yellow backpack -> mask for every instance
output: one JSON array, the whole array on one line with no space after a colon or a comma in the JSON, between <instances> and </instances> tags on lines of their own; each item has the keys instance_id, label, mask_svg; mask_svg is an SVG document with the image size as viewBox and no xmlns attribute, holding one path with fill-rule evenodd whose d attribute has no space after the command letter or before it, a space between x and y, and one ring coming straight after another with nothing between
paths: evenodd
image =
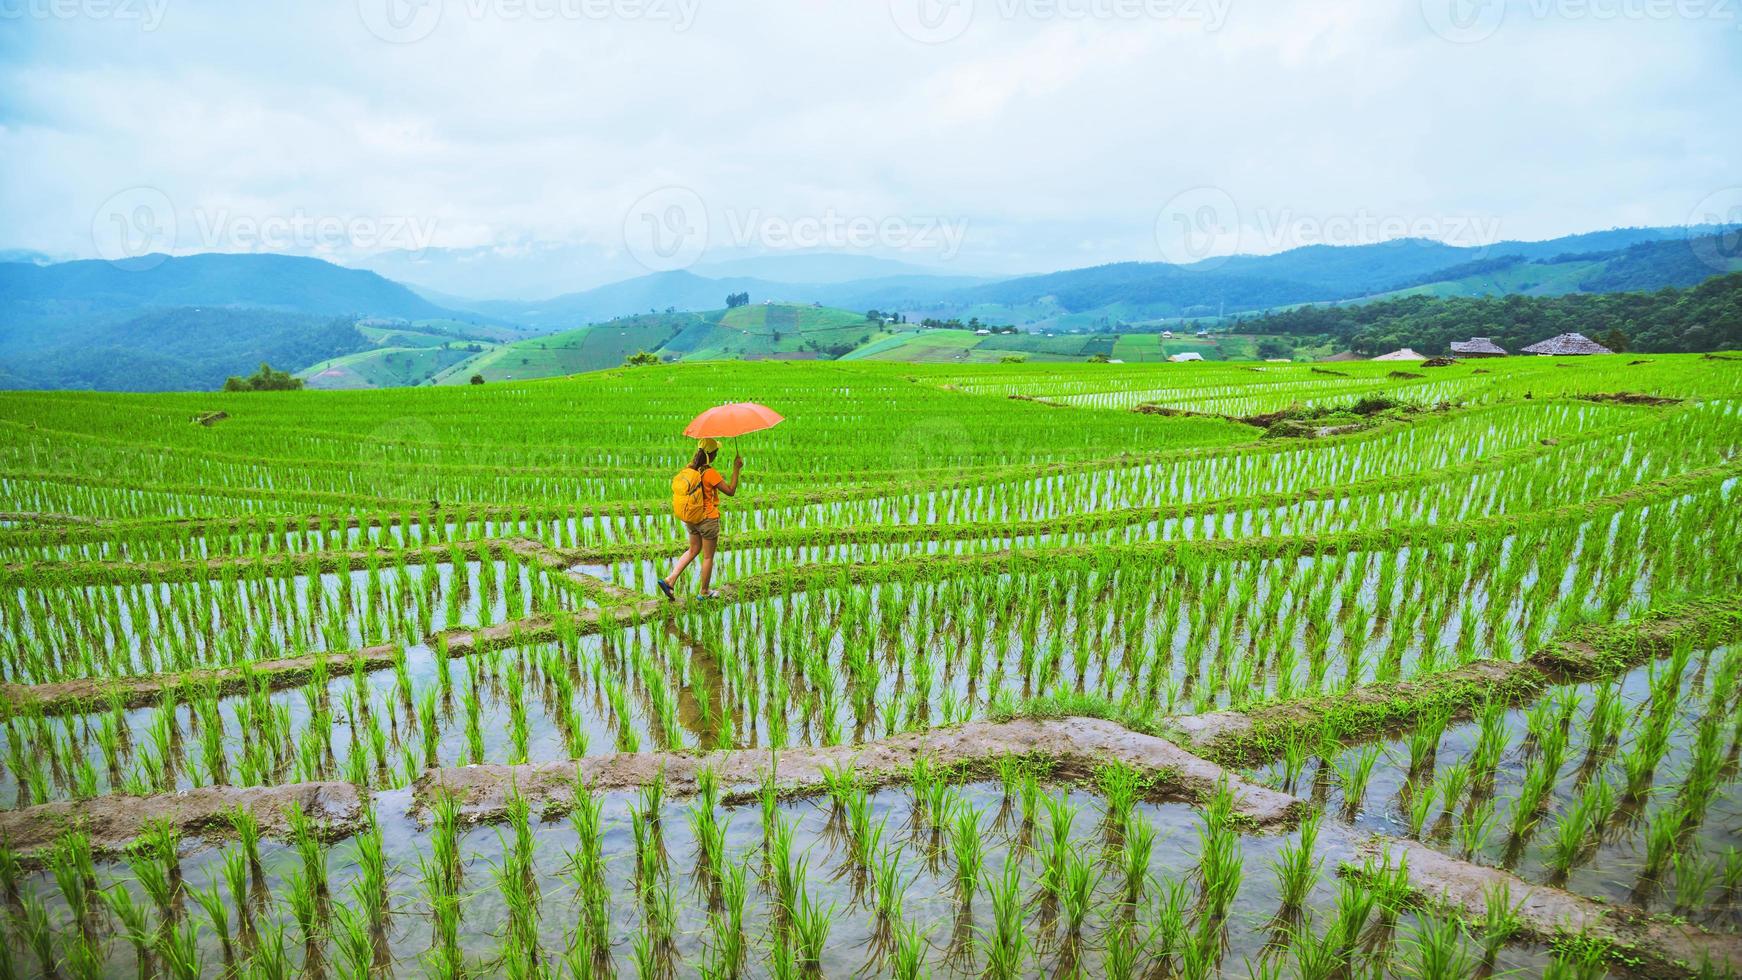
<instances>
[{"instance_id":1,"label":"yellow backpack","mask_svg":"<svg viewBox=\"0 0 1742 980\"><path fill-rule=\"evenodd\" d=\"M701 522L705 517L706 511L703 474L692 467L686 467L674 476L672 483L674 515L681 521L692 523Z\"/></svg>"}]
</instances>

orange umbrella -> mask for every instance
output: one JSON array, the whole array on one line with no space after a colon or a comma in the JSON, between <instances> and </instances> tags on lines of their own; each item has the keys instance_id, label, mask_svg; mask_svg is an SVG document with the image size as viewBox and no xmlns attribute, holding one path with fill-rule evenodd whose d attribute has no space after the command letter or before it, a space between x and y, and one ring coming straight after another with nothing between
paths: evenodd
<instances>
[{"instance_id":1,"label":"orange umbrella","mask_svg":"<svg viewBox=\"0 0 1742 980\"><path fill-rule=\"evenodd\" d=\"M783 416L760 404L748 402L723 405L709 409L698 415L682 432L686 436L697 438L719 438L736 436L770 428L784 420Z\"/></svg>"}]
</instances>

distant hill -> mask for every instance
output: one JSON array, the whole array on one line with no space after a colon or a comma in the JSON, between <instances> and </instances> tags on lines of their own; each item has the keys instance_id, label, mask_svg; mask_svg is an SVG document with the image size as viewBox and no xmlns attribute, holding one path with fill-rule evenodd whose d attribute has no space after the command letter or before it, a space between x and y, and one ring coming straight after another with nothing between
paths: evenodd
<instances>
[{"instance_id":1,"label":"distant hill","mask_svg":"<svg viewBox=\"0 0 1742 980\"><path fill-rule=\"evenodd\" d=\"M1450 341L1487 336L1509 352L1562 333L1579 332L1602 343L1613 331L1619 332L1629 350L1648 352L1700 352L1742 348L1742 271L1704 280L1695 286L1647 291L1594 294L1571 292L1550 296L1511 295L1438 297L1422 294L1370 303L1308 307L1244 319L1240 329L1279 335L1325 337L1344 347L1370 355L1407 346L1430 355L1447 352Z\"/></svg>"},{"instance_id":2,"label":"distant hill","mask_svg":"<svg viewBox=\"0 0 1742 980\"><path fill-rule=\"evenodd\" d=\"M411 319L452 315L403 286L366 271L349 269L316 259L266 254L206 254L181 257L155 256L125 264L85 260L41 266L23 263L0 263L0 353L24 353L93 342L97 334L156 310L242 307L327 317L370 315Z\"/></svg>"},{"instance_id":3,"label":"distant hill","mask_svg":"<svg viewBox=\"0 0 1742 980\"><path fill-rule=\"evenodd\" d=\"M691 269L695 274L711 278L742 277L797 284L845 283L871 279L911 276L960 276L955 272L875 256L820 252L798 252L790 254L766 255L700 264Z\"/></svg>"},{"instance_id":4,"label":"distant hill","mask_svg":"<svg viewBox=\"0 0 1742 980\"><path fill-rule=\"evenodd\" d=\"M32 350L7 357L7 375L0 380L6 387L134 391L211 390L220 387L228 376L251 374L263 360L281 368L308 363L365 348L371 343L355 326L353 318L242 308L170 308L153 310L123 322L83 332L75 343Z\"/></svg>"}]
</instances>

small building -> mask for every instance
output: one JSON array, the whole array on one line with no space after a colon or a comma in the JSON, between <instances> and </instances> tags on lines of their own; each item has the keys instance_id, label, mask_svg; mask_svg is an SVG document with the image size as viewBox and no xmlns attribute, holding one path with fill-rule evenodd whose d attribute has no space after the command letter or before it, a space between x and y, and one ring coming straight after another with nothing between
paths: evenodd
<instances>
[{"instance_id":1,"label":"small building","mask_svg":"<svg viewBox=\"0 0 1742 980\"><path fill-rule=\"evenodd\" d=\"M1205 360L1199 352L1183 352L1169 356L1168 361L1176 363L1192 362Z\"/></svg>"},{"instance_id":2,"label":"small building","mask_svg":"<svg viewBox=\"0 0 1742 980\"><path fill-rule=\"evenodd\" d=\"M1412 349L1407 347L1372 358L1376 361L1423 361L1427 359L1424 355L1420 354Z\"/></svg>"},{"instance_id":3,"label":"small building","mask_svg":"<svg viewBox=\"0 0 1742 980\"><path fill-rule=\"evenodd\" d=\"M1359 355L1352 351L1343 351L1323 357L1316 359L1321 363L1338 363L1365 360Z\"/></svg>"},{"instance_id":4,"label":"small building","mask_svg":"<svg viewBox=\"0 0 1742 980\"><path fill-rule=\"evenodd\" d=\"M1474 337L1466 341L1454 341L1449 344L1450 352L1453 356L1461 358L1482 358L1507 356L1507 352L1486 337Z\"/></svg>"},{"instance_id":5,"label":"small building","mask_svg":"<svg viewBox=\"0 0 1742 980\"><path fill-rule=\"evenodd\" d=\"M1574 332L1560 335L1522 349L1522 353L1544 356L1576 356L1602 354L1609 354L1614 352L1579 333Z\"/></svg>"},{"instance_id":6,"label":"small building","mask_svg":"<svg viewBox=\"0 0 1742 980\"><path fill-rule=\"evenodd\" d=\"M1162 339L1172 339L1174 336L1173 332L1169 330L1163 330L1160 335Z\"/></svg>"},{"instance_id":7,"label":"small building","mask_svg":"<svg viewBox=\"0 0 1742 980\"><path fill-rule=\"evenodd\" d=\"M1209 336L1209 332L1206 330L1200 330L1196 332L1195 336L1199 338L1206 338Z\"/></svg>"},{"instance_id":8,"label":"small building","mask_svg":"<svg viewBox=\"0 0 1742 980\"><path fill-rule=\"evenodd\" d=\"M992 332L988 329L982 328L975 331L975 336L989 336Z\"/></svg>"}]
</instances>

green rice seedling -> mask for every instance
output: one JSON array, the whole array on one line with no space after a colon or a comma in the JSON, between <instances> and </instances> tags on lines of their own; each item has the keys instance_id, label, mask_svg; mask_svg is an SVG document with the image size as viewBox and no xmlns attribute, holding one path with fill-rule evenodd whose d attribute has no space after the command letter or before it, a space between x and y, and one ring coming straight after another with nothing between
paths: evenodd
<instances>
[{"instance_id":1,"label":"green rice seedling","mask_svg":"<svg viewBox=\"0 0 1742 980\"><path fill-rule=\"evenodd\" d=\"M1142 777L1134 768L1122 762L1115 761L1099 767L1096 774L1106 810L1105 817L1110 839L1117 840L1129 824L1131 815L1142 786Z\"/></svg>"},{"instance_id":2,"label":"green rice seedling","mask_svg":"<svg viewBox=\"0 0 1742 980\"><path fill-rule=\"evenodd\" d=\"M1410 836L1418 838L1422 837L1428 818L1432 813L1435 805L1438 801L1437 794L1430 788L1418 788L1407 796L1407 813Z\"/></svg>"},{"instance_id":3,"label":"green rice seedling","mask_svg":"<svg viewBox=\"0 0 1742 980\"><path fill-rule=\"evenodd\" d=\"M1130 822L1124 839L1119 863L1122 876L1121 898L1126 905L1135 907L1142 901L1149 876L1149 866L1156 836L1154 828L1147 820L1138 819Z\"/></svg>"},{"instance_id":4,"label":"green rice seedling","mask_svg":"<svg viewBox=\"0 0 1742 980\"><path fill-rule=\"evenodd\" d=\"M1642 879L1656 881L1677 853L1681 823L1680 813L1668 808L1658 811L1647 825L1646 842Z\"/></svg>"},{"instance_id":5,"label":"green rice seedling","mask_svg":"<svg viewBox=\"0 0 1742 980\"><path fill-rule=\"evenodd\" d=\"M89 837L76 828L67 831L53 841L47 856L47 864L65 901L72 920L82 934L89 932L93 926L92 894L95 890L95 872Z\"/></svg>"},{"instance_id":6,"label":"green rice seedling","mask_svg":"<svg viewBox=\"0 0 1742 980\"><path fill-rule=\"evenodd\" d=\"M41 899L34 894L26 892L14 912L16 930L24 940L24 944L38 958L41 976L52 977L56 975L57 954L53 929L46 909Z\"/></svg>"},{"instance_id":7,"label":"green rice seedling","mask_svg":"<svg viewBox=\"0 0 1742 980\"><path fill-rule=\"evenodd\" d=\"M1704 860L1694 851L1682 851L1673 856L1672 861L1675 885L1674 911L1684 914L1703 907L1705 898L1720 873L1715 863Z\"/></svg>"},{"instance_id":8,"label":"green rice seedling","mask_svg":"<svg viewBox=\"0 0 1742 980\"><path fill-rule=\"evenodd\" d=\"M237 910L238 932L245 943L254 937L252 918L249 912L249 895L250 873L247 860L243 852L236 849L226 849L221 856L221 871L230 904Z\"/></svg>"},{"instance_id":9,"label":"green rice seedling","mask_svg":"<svg viewBox=\"0 0 1742 980\"><path fill-rule=\"evenodd\" d=\"M313 883L304 872L293 869L286 874L284 884L287 904L299 928L303 946L312 947L319 941L322 904Z\"/></svg>"},{"instance_id":10,"label":"green rice seedling","mask_svg":"<svg viewBox=\"0 0 1742 980\"><path fill-rule=\"evenodd\" d=\"M951 848L955 861L956 898L959 903L965 906L971 905L985 858L983 829L981 825L978 812L967 806L962 806L956 812L952 826Z\"/></svg>"},{"instance_id":11,"label":"green rice seedling","mask_svg":"<svg viewBox=\"0 0 1742 980\"><path fill-rule=\"evenodd\" d=\"M179 922L166 922L159 932L155 948L158 959L165 973L177 980L194 980L201 975L202 960L198 944L198 925L192 918Z\"/></svg>"},{"instance_id":12,"label":"green rice seedling","mask_svg":"<svg viewBox=\"0 0 1742 980\"><path fill-rule=\"evenodd\" d=\"M1455 920L1424 915L1420 917L1412 933L1404 943L1405 957L1402 965L1406 975L1431 980L1460 980L1471 973L1476 965L1464 944L1463 932Z\"/></svg>"},{"instance_id":13,"label":"green rice seedling","mask_svg":"<svg viewBox=\"0 0 1742 980\"><path fill-rule=\"evenodd\" d=\"M1728 899L1733 898L1742 886L1742 851L1733 846L1726 849L1719 878L1723 895Z\"/></svg>"},{"instance_id":14,"label":"green rice seedling","mask_svg":"<svg viewBox=\"0 0 1742 980\"><path fill-rule=\"evenodd\" d=\"M324 897L328 892L325 847L313 820L298 803L286 809L286 819L294 848L302 858L305 876L316 895Z\"/></svg>"},{"instance_id":15,"label":"green rice seedling","mask_svg":"<svg viewBox=\"0 0 1742 980\"><path fill-rule=\"evenodd\" d=\"M745 930L745 905L747 894L746 873L742 863L727 864L721 880L721 911L710 918L710 962L712 966L712 975L725 978L734 978L740 976L745 966L747 951L747 938Z\"/></svg>"},{"instance_id":16,"label":"green rice seedling","mask_svg":"<svg viewBox=\"0 0 1742 980\"><path fill-rule=\"evenodd\" d=\"M154 939L154 930L148 925L149 913L147 907L136 902L131 892L122 884L117 883L99 892L102 901L117 925L119 934L132 946L139 977L144 978L150 975L149 953Z\"/></svg>"},{"instance_id":17,"label":"green rice seedling","mask_svg":"<svg viewBox=\"0 0 1742 980\"><path fill-rule=\"evenodd\" d=\"M986 976L995 980L1012 980L1023 975L1023 965L1027 950L1026 918L1022 894L1021 870L1018 861L1007 859L1000 874L988 878L986 885L992 908L991 926L980 936L979 944Z\"/></svg>"},{"instance_id":18,"label":"green rice seedling","mask_svg":"<svg viewBox=\"0 0 1742 980\"><path fill-rule=\"evenodd\" d=\"M1080 941L1083 929L1100 875L1092 863L1079 854L1073 853L1066 858L1056 891L1067 943L1075 944Z\"/></svg>"},{"instance_id":19,"label":"green rice seedling","mask_svg":"<svg viewBox=\"0 0 1742 980\"><path fill-rule=\"evenodd\" d=\"M1306 898L1317 882L1323 859L1315 857L1314 852L1319 827L1320 811L1310 811L1301 819L1297 840L1283 845L1276 860L1271 863L1278 880L1278 892L1284 910L1296 911L1303 907Z\"/></svg>"},{"instance_id":20,"label":"green rice seedling","mask_svg":"<svg viewBox=\"0 0 1742 980\"><path fill-rule=\"evenodd\" d=\"M896 928L894 951L891 958L891 973L893 980L926 980L930 975L926 967L927 936L911 923L903 920Z\"/></svg>"},{"instance_id":21,"label":"green rice seedling","mask_svg":"<svg viewBox=\"0 0 1742 980\"><path fill-rule=\"evenodd\" d=\"M1067 865L1073 855L1070 832L1077 811L1066 797L1045 796L1042 800L1047 810L1049 833L1046 850L1042 852L1042 891L1053 901L1059 900Z\"/></svg>"},{"instance_id":22,"label":"green rice seedling","mask_svg":"<svg viewBox=\"0 0 1742 980\"><path fill-rule=\"evenodd\" d=\"M226 818L241 847L249 868L257 872L261 868L259 850L260 830L258 821L252 811L245 807L238 805L227 811Z\"/></svg>"},{"instance_id":23,"label":"green rice seedling","mask_svg":"<svg viewBox=\"0 0 1742 980\"><path fill-rule=\"evenodd\" d=\"M295 973L284 945L284 924L270 920L263 923L254 942L252 955L246 963L247 977L263 980L289 980Z\"/></svg>"},{"instance_id":24,"label":"green rice seedling","mask_svg":"<svg viewBox=\"0 0 1742 980\"><path fill-rule=\"evenodd\" d=\"M334 906L333 925L333 940L338 952L337 966L341 975L349 980L367 980L371 975L375 957L375 944L364 914L343 903L339 903Z\"/></svg>"},{"instance_id":25,"label":"green rice seedling","mask_svg":"<svg viewBox=\"0 0 1742 980\"><path fill-rule=\"evenodd\" d=\"M228 970L234 963L234 952L231 939L231 932L227 910L227 897L216 882L212 882L207 887L191 889L194 898L206 913L214 932L218 937L224 961Z\"/></svg>"},{"instance_id":26,"label":"green rice seedling","mask_svg":"<svg viewBox=\"0 0 1742 980\"><path fill-rule=\"evenodd\" d=\"M826 947L832 924L833 903L820 905L812 900L807 891L801 884L798 891L798 899L792 918L792 929L801 967L813 976L820 971L823 952Z\"/></svg>"},{"instance_id":27,"label":"green rice seedling","mask_svg":"<svg viewBox=\"0 0 1742 980\"><path fill-rule=\"evenodd\" d=\"M1521 932L1524 924L1519 914L1522 902L1516 905L1511 902L1509 886L1504 880L1487 885L1484 890L1484 915L1480 923L1481 939L1485 963L1492 964L1502 946Z\"/></svg>"},{"instance_id":28,"label":"green rice seedling","mask_svg":"<svg viewBox=\"0 0 1742 980\"><path fill-rule=\"evenodd\" d=\"M1562 813L1553 830L1549 858L1552 882L1558 885L1564 882L1570 870L1584 850L1589 832L1590 804L1581 799Z\"/></svg>"},{"instance_id":29,"label":"green rice seedling","mask_svg":"<svg viewBox=\"0 0 1742 980\"><path fill-rule=\"evenodd\" d=\"M1345 816L1350 819L1359 811L1366 794L1366 790L1380 755L1380 747L1369 746L1363 749L1345 753L1338 761L1335 766L1343 794Z\"/></svg>"},{"instance_id":30,"label":"green rice seedling","mask_svg":"<svg viewBox=\"0 0 1742 980\"><path fill-rule=\"evenodd\" d=\"M1462 853L1466 857L1474 856L1484 847L1495 821L1497 814L1496 802L1492 799L1487 799L1468 808L1462 820L1457 827L1457 831Z\"/></svg>"}]
</instances>

